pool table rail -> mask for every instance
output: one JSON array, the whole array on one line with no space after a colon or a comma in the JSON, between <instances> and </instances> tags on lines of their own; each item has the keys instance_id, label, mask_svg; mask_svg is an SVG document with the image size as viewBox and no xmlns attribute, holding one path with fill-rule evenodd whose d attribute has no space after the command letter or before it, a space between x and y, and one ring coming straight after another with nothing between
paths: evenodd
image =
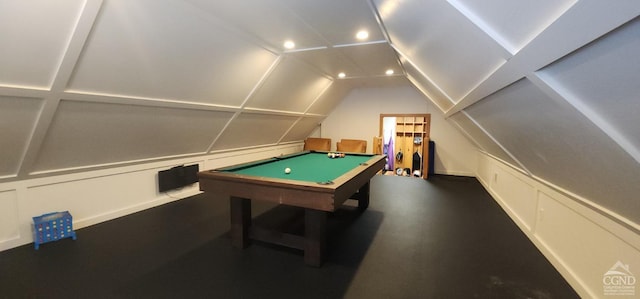
<instances>
[{"instance_id":1,"label":"pool table rail","mask_svg":"<svg viewBox=\"0 0 640 299\"><path fill-rule=\"evenodd\" d=\"M333 184L320 184L316 182L311 182L238 174L231 172L216 170L201 171L199 174L201 190L215 193L224 196L230 196L260 200L301 207L327 211L334 211L338 208L364 185L384 166L385 161L384 156L375 155L363 165L359 165L333 180Z\"/></svg>"}]
</instances>

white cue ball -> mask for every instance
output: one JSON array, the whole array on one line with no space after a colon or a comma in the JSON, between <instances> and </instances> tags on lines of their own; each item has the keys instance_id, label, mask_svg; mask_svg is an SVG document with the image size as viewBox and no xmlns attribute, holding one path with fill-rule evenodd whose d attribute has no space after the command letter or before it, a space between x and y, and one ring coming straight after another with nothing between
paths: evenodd
<instances>
[{"instance_id":1,"label":"white cue ball","mask_svg":"<svg viewBox=\"0 0 640 299\"><path fill-rule=\"evenodd\" d=\"M287 174L289 174L291 171L291 169L289 168L285 168L284 172Z\"/></svg>"}]
</instances>

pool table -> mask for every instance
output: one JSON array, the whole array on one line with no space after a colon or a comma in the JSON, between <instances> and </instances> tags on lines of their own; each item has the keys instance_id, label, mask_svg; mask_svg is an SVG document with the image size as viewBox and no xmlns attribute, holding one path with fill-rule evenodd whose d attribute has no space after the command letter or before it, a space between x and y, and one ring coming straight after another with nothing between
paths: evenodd
<instances>
[{"instance_id":1,"label":"pool table","mask_svg":"<svg viewBox=\"0 0 640 299\"><path fill-rule=\"evenodd\" d=\"M369 205L369 181L385 165L385 156L379 155L348 153L342 158L330 158L327 152L305 151L303 152L212 170L198 172L200 190L230 198L232 245L243 249L249 245L250 239L263 241L303 250L305 263L312 266L321 266L325 252L327 215L337 209L348 199L358 199L358 209L364 211ZM266 201L304 208L304 236L275 232L251 224L251 200ZM284 172L286 168L291 169L289 173Z\"/></svg>"}]
</instances>

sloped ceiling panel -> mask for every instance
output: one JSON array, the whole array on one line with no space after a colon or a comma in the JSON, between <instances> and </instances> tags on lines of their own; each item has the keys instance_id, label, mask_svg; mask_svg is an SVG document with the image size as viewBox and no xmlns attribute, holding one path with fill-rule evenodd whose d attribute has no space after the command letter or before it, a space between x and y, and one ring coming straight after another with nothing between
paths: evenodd
<instances>
[{"instance_id":1,"label":"sloped ceiling panel","mask_svg":"<svg viewBox=\"0 0 640 299\"><path fill-rule=\"evenodd\" d=\"M245 107L253 108L299 112L304 112L322 91L328 87L332 80L325 77L306 64L292 57L285 57L251 97Z\"/></svg>"},{"instance_id":2,"label":"sloped ceiling panel","mask_svg":"<svg viewBox=\"0 0 640 299\"><path fill-rule=\"evenodd\" d=\"M216 19L187 3L179 1L159 1L147 0L133 1L111 0L105 2L69 85L69 91L165 99L233 106L240 106L260 79L277 58L274 54L254 44L227 30Z\"/></svg>"},{"instance_id":3,"label":"sloped ceiling panel","mask_svg":"<svg viewBox=\"0 0 640 299\"><path fill-rule=\"evenodd\" d=\"M488 77L484 78L481 83L462 99L456 102L456 105L447 111L445 115L449 116L482 99L502 88L546 66L597 39L634 18L640 14L640 1L615 1L611 2L595 1L578 1L569 7L565 12L552 22L541 32L514 54L497 70Z\"/></svg>"},{"instance_id":4,"label":"sloped ceiling panel","mask_svg":"<svg viewBox=\"0 0 640 299\"><path fill-rule=\"evenodd\" d=\"M352 88L382 84L408 84L393 48L388 44L369 0L335 1L250 0L241 2L193 0L140 0L56 1L16 1L0 2L0 37L4 43L0 50L0 97L5 97L0 117L12 123L10 134L11 146L5 146L0 174L2 181L84 170L145 161L303 140ZM29 113L11 113L15 99L21 99ZM355 33L362 28L370 31L368 40L356 40ZM295 49L284 49L283 42L287 38L296 42ZM396 75L386 81L383 74L388 69L394 69ZM338 72L346 72L348 79L336 84ZM174 123L174 128L163 128L167 122ZM210 128L205 132L195 128Z\"/></svg>"},{"instance_id":5,"label":"sloped ceiling panel","mask_svg":"<svg viewBox=\"0 0 640 299\"><path fill-rule=\"evenodd\" d=\"M345 73L346 78L356 78L382 76L390 69L396 74L402 74L403 70L395 52L388 43L376 43L369 44L342 46L320 50L310 51L300 51L287 54L293 56L305 61L328 76L335 77L341 72Z\"/></svg>"},{"instance_id":6,"label":"sloped ceiling panel","mask_svg":"<svg viewBox=\"0 0 640 299\"><path fill-rule=\"evenodd\" d=\"M640 51L640 16L632 21L579 51L538 72L539 76L556 91L571 102L612 137L640 163L640 126L638 122L640 118L640 60L637 55Z\"/></svg>"},{"instance_id":7,"label":"sloped ceiling panel","mask_svg":"<svg viewBox=\"0 0 640 299\"><path fill-rule=\"evenodd\" d=\"M540 0L536 1L520 0L496 0L484 1L462 0L447 0L485 32L507 49L513 54L517 52L574 4L578 1L576 0Z\"/></svg>"},{"instance_id":8,"label":"sloped ceiling panel","mask_svg":"<svg viewBox=\"0 0 640 299\"><path fill-rule=\"evenodd\" d=\"M79 17L84 1L70 0L57 1L36 0L32 1L0 1L0 40L3 44L0 48L0 85L11 86L29 86L37 88L48 88L52 82L70 39L73 28Z\"/></svg>"},{"instance_id":9,"label":"sloped ceiling panel","mask_svg":"<svg viewBox=\"0 0 640 299\"><path fill-rule=\"evenodd\" d=\"M445 93L441 90L419 69L411 62L409 61L404 56L400 58L403 64L403 66L407 74L407 77L417 89L421 92L435 104L438 106L441 111L446 111L453 106L454 103L449 99Z\"/></svg>"},{"instance_id":10,"label":"sloped ceiling panel","mask_svg":"<svg viewBox=\"0 0 640 299\"><path fill-rule=\"evenodd\" d=\"M216 141L213 145L212 150L222 150L234 148L238 148L263 145L276 144L292 126L299 117L291 116L250 113L242 113L235 118Z\"/></svg>"},{"instance_id":11,"label":"sloped ceiling panel","mask_svg":"<svg viewBox=\"0 0 640 299\"><path fill-rule=\"evenodd\" d=\"M453 6L446 2L433 0L425 1L400 2L392 0L378 0L376 1L383 22L391 37L391 41L403 56L410 57L416 67L420 69L451 99L456 102L469 92L485 78L491 74L507 60L510 56L507 51L474 24Z\"/></svg>"},{"instance_id":12,"label":"sloped ceiling panel","mask_svg":"<svg viewBox=\"0 0 640 299\"><path fill-rule=\"evenodd\" d=\"M522 79L485 99L467 108L466 112L488 132L534 175L584 197L589 198L635 222L640 222L640 207L637 203L637 195L640 191L640 186L637 182L640 172L637 162L621 148L607 135L576 109L563 99L549 96L527 79Z\"/></svg>"},{"instance_id":13,"label":"sloped ceiling panel","mask_svg":"<svg viewBox=\"0 0 640 299\"><path fill-rule=\"evenodd\" d=\"M448 119L452 121L462 129L469 138L483 150L492 155L512 165L520 165L502 148L480 127L470 119L465 112L459 112Z\"/></svg>"},{"instance_id":14,"label":"sloped ceiling panel","mask_svg":"<svg viewBox=\"0 0 640 299\"><path fill-rule=\"evenodd\" d=\"M307 113L322 115L328 115L333 109L351 90L351 86L347 80L334 80L330 86L314 101L307 111Z\"/></svg>"},{"instance_id":15,"label":"sloped ceiling panel","mask_svg":"<svg viewBox=\"0 0 640 299\"><path fill-rule=\"evenodd\" d=\"M402 74L403 71L395 52L387 43L380 43L378 44L374 44L346 47L342 47L341 49L350 60L355 62L365 72L359 76L362 77L369 77L373 74L378 74L378 76L383 76L387 70L392 70L394 74ZM359 77L354 74L347 74L351 77Z\"/></svg>"},{"instance_id":16,"label":"sloped ceiling panel","mask_svg":"<svg viewBox=\"0 0 640 299\"><path fill-rule=\"evenodd\" d=\"M21 161L25 152L32 133L42 106L42 100L35 98L21 98L0 96L0 139L3 143L0 147L0 177L16 175Z\"/></svg>"},{"instance_id":17,"label":"sloped ceiling panel","mask_svg":"<svg viewBox=\"0 0 640 299\"><path fill-rule=\"evenodd\" d=\"M342 48L332 48L310 51L300 51L288 53L287 55L295 57L306 62L327 76L336 77L341 71L350 76L362 76L366 75L360 66L346 55Z\"/></svg>"},{"instance_id":18,"label":"sloped ceiling panel","mask_svg":"<svg viewBox=\"0 0 640 299\"><path fill-rule=\"evenodd\" d=\"M356 31L366 28L369 32L369 41L380 41L385 39L381 31L376 29L378 25L367 2L358 0L354 1L332 0L316 1L282 0L292 11L313 28L322 28L322 36L330 45L336 45L353 44Z\"/></svg>"},{"instance_id":19,"label":"sloped ceiling panel","mask_svg":"<svg viewBox=\"0 0 640 299\"><path fill-rule=\"evenodd\" d=\"M140 160L177 155L205 153L213 140L233 115L231 112L167 108L116 104L68 101L63 100L60 104L34 167L34 172L44 172L119 162Z\"/></svg>"},{"instance_id":20,"label":"sloped ceiling panel","mask_svg":"<svg viewBox=\"0 0 640 299\"><path fill-rule=\"evenodd\" d=\"M281 141L282 142L286 142L302 140L306 138L319 126L321 122L324 118L316 117L305 117L296 122L294 126L288 131Z\"/></svg>"},{"instance_id":21,"label":"sloped ceiling panel","mask_svg":"<svg viewBox=\"0 0 640 299\"><path fill-rule=\"evenodd\" d=\"M240 32L244 32L265 43L267 47L275 51L282 49L282 45L285 40L294 40L297 48L305 49L323 47L327 46L327 41L304 20L294 13L280 0L260 0L230 1L186 0L196 7L224 21L231 26L238 28Z\"/></svg>"},{"instance_id":22,"label":"sloped ceiling panel","mask_svg":"<svg viewBox=\"0 0 640 299\"><path fill-rule=\"evenodd\" d=\"M331 0L327 1L271 0L223 1L194 0L187 0L193 5L215 16L220 19L266 43L268 48L280 51L285 40L295 40L296 49L322 49L337 45L354 44L354 36L357 30L365 29L369 30L369 41L384 41L384 36L378 28L376 20L366 0L350 1Z\"/></svg>"},{"instance_id":23,"label":"sloped ceiling panel","mask_svg":"<svg viewBox=\"0 0 640 299\"><path fill-rule=\"evenodd\" d=\"M344 80L352 89L361 88L379 88L392 87L411 86L411 84L404 75L394 76L382 76L371 78L356 78Z\"/></svg>"}]
</instances>

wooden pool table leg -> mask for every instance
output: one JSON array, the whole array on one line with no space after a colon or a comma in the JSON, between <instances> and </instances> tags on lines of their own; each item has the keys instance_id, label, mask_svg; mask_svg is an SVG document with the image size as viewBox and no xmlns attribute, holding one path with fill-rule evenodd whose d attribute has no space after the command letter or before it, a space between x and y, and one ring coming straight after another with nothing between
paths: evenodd
<instances>
[{"instance_id":1,"label":"wooden pool table leg","mask_svg":"<svg viewBox=\"0 0 640 299\"><path fill-rule=\"evenodd\" d=\"M304 258L305 264L317 267L321 266L324 258L326 246L326 236L327 216L328 212L319 210L309 209L305 209L305 227L304 250Z\"/></svg>"},{"instance_id":2,"label":"wooden pool table leg","mask_svg":"<svg viewBox=\"0 0 640 299\"><path fill-rule=\"evenodd\" d=\"M362 186L359 190L354 196L358 201L358 210L362 212L366 210L367 209L369 205L370 191L370 184L368 181L366 184Z\"/></svg>"},{"instance_id":3,"label":"wooden pool table leg","mask_svg":"<svg viewBox=\"0 0 640 299\"><path fill-rule=\"evenodd\" d=\"M250 245L249 232L251 224L251 203L249 199L230 196L231 224L231 237L233 246L239 248L245 248Z\"/></svg>"}]
</instances>

